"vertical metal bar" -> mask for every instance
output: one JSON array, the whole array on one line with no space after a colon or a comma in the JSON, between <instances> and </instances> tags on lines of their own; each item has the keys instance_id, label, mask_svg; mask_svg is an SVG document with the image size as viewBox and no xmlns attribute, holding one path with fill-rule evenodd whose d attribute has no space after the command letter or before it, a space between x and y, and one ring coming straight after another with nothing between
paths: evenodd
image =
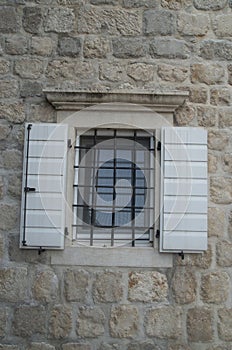
<instances>
[{"instance_id":1,"label":"vertical metal bar","mask_svg":"<svg viewBox=\"0 0 232 350\"><path fill-rule=\"evenodd\" d=\"M137 135L135 130L134 133L134 140L132 154L132 191L131 208L131 212L132 230L132 247L136 246L135 245L135 204L136 188L135 190L136 182L136 137Z\"/></svg>"},{"instance_id":2,"label":"vertical metal bar","mask_svg":"<svg viewBox=\"0 0 232 350\"><path fill-rule=\"evenodd\" d=\"M93 170L92 187L92 193L91 210L91 221L90 238L90 246L93 246L93 227L95 224L95 220L96 220L94 212L95 206L95 194L94 196L95 190L95 178L94 178L96 166L96 153L97 135L97 129L95 129L94 132L94 146L92 149L93 153L94 151L93 167L92 172Z\"/></svg>"},{"instance_id":3,"label":"vertical metal bar","mask_svg":"<svg viewBox=\"0 0 232 350\"><path fill-rule=\"evenodd\" d=\"M80 145L80 136L76 136L76 141L75 145L76 149L75 152L74 171L74 183L77 184L78 184L78 176L79 168L75 168L75 166L79 166L80 154L81 151L79 147ZM77 206L75 210L75 214L73 216L73 240L75 240L77 239L78 229L77 225L78 223L78 213L79 207ZM74 187L74 200L76 200L76 204L78 204L78 187Z\"/></svg>"},{"instance_id":4,"label":"vertical metal bar","mask_svg":"<svg viewBox=\"0 0 232 350\"><path fill-rule=\"evenodd\" d=\"M27 142L26 157L26 161L25 176L24 195L24 209L23 228L23 237L22 244L23 246L27 246L26 241L26 222L27 204L27 198L28 190L27 192L28 184L28 172L29 154L29 147L30 137L30 133L32 126L32 124L28 124L27 129Z\"/></svg>"},{"instance_id":5,"label":"vertical metal bar","mask_svg":"<svg viewBox=\"0 0 232 350\"><path fill-rule=\"evenodd\" d=\"M114 242L115 224L115 207L116 195L116 191L115 189L117 177L116 178L117 165L116 156L117 158L116 149L116 139L117 135L116 132L117 132L115 128L114 133L114 148L113 153L114 157L113 162L113 197L112 214L112 221L111 238L111 246L114 246Z\"/></svg>"}]
</instances>

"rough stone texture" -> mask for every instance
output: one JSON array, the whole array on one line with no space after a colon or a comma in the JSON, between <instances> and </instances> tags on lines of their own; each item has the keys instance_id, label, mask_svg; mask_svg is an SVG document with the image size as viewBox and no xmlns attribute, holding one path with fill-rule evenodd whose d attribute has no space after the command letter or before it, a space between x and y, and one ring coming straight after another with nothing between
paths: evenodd
<instances>
[{"instance_id":1,"label":"rough stone texture","mask_svg":"<svg viewBox=\"0 0 232 350\"><path fill-rule=\"evenodd\" d=\"M21 305L15 309L13 323L13 330L14 334L18 336L25 337L33 335L38 334L44 335L46 332L46 312L44 307L42 306L26 305Z\"/></svg>"},{"instance_id":2,"label":"rough stone texture","mask_svg":"<svg viewBox=\"0 0 232 350\"><path fill-rule=\"evenodd\" d=\"M186 104L178 108L175 112L175 120L178 126L183 126L189 124L195 117L196 112L194 107L191 106Z\"/></svg>"},{"instance_id":3,"label":"rough stone texture","mask_svg":"<svg viewBox=\"0 0 232 350\"><path fill-rule=\"evenodd\" d=\"M175 39L155 39L151 41L150 48L150 54L152 58L164 58L173 59L177 58L182 59L186 59L188 56L188 50L186 45L184 41Z\"/></svg>"},{"instance_id":4,"label":"rough stone texture","mask_svg":"<svg viewBox=\"0 0 232 350\"><path fill-rule=\"evenodd\" d=\"M23 78L36 79L40 77L43 73L44 69L44 62L38 59L23 58L18 60L15 63L15 71L19 76Z\"/></svg>"},{"instance_id":5,"label":"rough stone texture","mask_svg":"<svg viewBox=\"0 0 232 350\"><path fill-rule=\"evenodd\" d=\"M188 91L189 89L189 102L194 103L203 104L207 104L208 96L208 92L207 88L201 86L195 87L197 86L193 86L187 89Z\"/></svg>"},{"instance_id":6,"label":"rough stone texture","mask_svg":"<svg viewBox=\"0 0 232 350\"><path fill-rule=\"evenodd\" d=\"M66 33L70 32L74 29L75 17L73 9L67 8L61 7L63 8L53 8L48 10L47 15L45 21L45 31L48 32Z\"/></svg>"},{"instance_id":7,"label":"rough stone texture","mask_svg":"<svg viewBox=\"0 0 232 350\"><path fill-rule=\"evenodd\" d=\"M230 279L227 273L225 272L220 271L216 271L202 276L201 283L201 296L202 300L206 303L216 303L218 304L227 301L229 294L230 283Z\"/></svg>"},{"instance_id":8,"label":"rough stone texture","mask_svg":"<svg viewBox=\"0 0 232 350\"><path fill-rule=\"evenodd\" d=\"M97 337L103 334L104 330L105 316L102 310L98 307L81 307L79 311L79 313L77 321L77 332L80 337L93 338Z\"/></svg>"},{"instance_id":9,"label":"rough stone texture","mask_svg":"<svg viewBox=\"0 0 232 350\"><path fill-rule=\"evenodd\" d=\"M23 13L23 24L24 30L30 33L36 34L40 32L42 25L42 12L40 8L38 7L25 7Z\"/></svg>"},{"instance_id":10,"label":"rough stone texture","mask_svg":"<svg viewBox=\"0 0 232 350\"><path fill-rule=\"evenodd\" d=\"M64 305L56 305L51 311L50 319L49 324L49 329L50 337L53 338L58 339L62 339L68 337L69 333L71 332L72 326L72 313L70 307L68 307Z\"/></svg>"},{"instance_id":11,"label":"rough stone texture","mask_svg":"<svg viewBox=\"0 0 232 350\"><path fill-rule=\"evenodd\" d=\"M4 59L0 59L0 74L3 75L9 73L10 69L10 63L9 61Z\"/></svg>"},{"instance_id":12,"label":"rough stone texture","mask_svg":"<svg viewBox=\"0 0 232 350\"><path fill-rule=\"evenodd\" d=\"M232 212L231 210L229 216L228 229L228 233L230 238L232 238Z\"/></svg>"},{"instance_id":13,"label":"rough stone texture","mask_svg":"<svg viewBox=\"0 0 232 350\"><path fill-rule=\"evenodd\" d=\"M229 135L227 132L223 131L217 131L213 130L208 132L208 145L209 149L214 150L221 151L226 149L224 148L228 145L229 139Z\"/></svg>"},{"instance_id":14,"label":"rough stone texture","mask_svg":"<svg viewBox=\"0 0 232 350\"><path fill-rule=\"evenodd\" d=\"M145 331L148 336L156 337L160 339L179 339L181 332L181 313L179 308L165 307L161 307L159 308L155 308L148 310L145 316Z\"/></svg>"},{"instance_id":15,"label":"rough stone texture","mask_svg":"<svg viewBox=\"0 0 232 350\"><path fill-rule=\"evenodd\" d=\"M181 268L177 269L173 277L172 282L172 288L174 296L175 299L178 304L186 304L194 302L196 300L197 284L196 277L192 270L190 269L186 269Z\"/></svg>"},{"instance_id":16,"label":"rough stone texture","mask_svg":"<svg viewBox=\"0 0 232 350\"><path fill-rule=\"evenodd\" d=\"M23 36L17 35L15 35L5 39L5 50L7 54L14 55L22 55L26 53L28 48L28 44L27 40L28 39Z\"/></svg>"},{"instance_id":17,"label":"rough stone texture","mask_svg":"<svg viewBox=\"0 0 232 350\"><path fill-rule=\"evenodd\" d=\"M197 118L199 126L206 127L206 128L215 126L216 125L217 117L217 109L213 107L209 106L205 107L206 106L198 106L196 111L197 113Z\"/></svg>"},{"instance_id":18,"label":"rough stone texture","mask_svg":"<svg viewBox=\"0 0 232 350\"><path fill-rule=\"evenodd\" d=\"M46 122L54 122L55 120L55 111L51 106L51 105L46 102L44 102L40 104L31 104L28 115L27 120L30 122L39 122L37 121Z\"/></svg>"},{"instance_id":19,"label":"rough stone texture","mask_svg":"<svg viewBox=\"0 0 232 350\"><path fill-rule=\"evenodd\" d=\"M19 350L19 347L16 345L12 345L0 344L0 350Z\"/></svg>"},{"instance_id":20,"label":"rough stone texture","mask_svg":"<svg viewBox=\"0 0 232 350\"><path fill-rule=\"evenodd\" d=\"M210 94L210 100L212 105L224 105L226 106L231 105L232 101L232 96L231 89L221 87L223 88L215 88L211 89Z\"/></svg>"},{"instance_id":21,"label":"rough stone texture","mask_svg":"<svg viewBox=\"0 0 232 350\"><path fill-rule=\"evenodd\" d=\"M18 204L8 204L0 203L0 214L1 230L5 230L7 231L12 229L15 228L18 219L19 209L17 205Z\"/></svg>"},{"instance_id":22,"label":"rough stone texture","mask_svg":"<svg viewBox=\"0 0 232 350\"><path fill-rule=\"evenodd\" d=\"M131 338L135 337L138 333L139 323L138 325L139 319L139 315L137 307L136 307L132 305L119 305L117 306L113 306L111 310L110 323L110 334L115 338Z\"/></svg>"},{"instance_id":23,"label":"rough stone texture","mask_svg":"<svg viewBox=\"0 0 232 350\"><path fill-rule=\"evenodd\" d=\"M2 235L0 235L0 257L1 261L3 261L5 253L5 243L4 236Z\"/></svg>"},{"instance_id":24,"label":"rough stone texture","mask_svg":"<svg viewBox=\"0 0 232 350\"><path fill-rule=\"evenodd\" d=\"M18 123L22 123L25 119L25 107L23 103L21 102L15 102L11 103L5 102L4 103L0 103L0 118L17 124Z\"/></svg>"},{"instance_id":25,"label":"rough stone texture","mask_svg":"<svg viewBox=\"0 0 232 350\"><path fill-rule=\"evenodd\" d=\"M4 167L7 169L17 169L21 167L22 165L22 152L15 149L10 149L2 152L3 162Z\"/></svg>"},{"instance_id":26,"label":"rough stone texture","mask_svg":"<svg viewBox=\"0 0 232 350\"><path fill-rule=\"evenodd\" d=\"M177 66L176 66L164 64L158 66L157 74L163 81L172 82L184 82L188 77L188 72L189 72L187 67Z\"/></svg>"},{"instance_id":27,"label":"rough stone texture","mask_svg":"<svg viewBox=\"0 0 232 350\"><path fill-rule=\"evenodd\" d=\"M219 338L226 341L232 341L232 309L227 309L223 308L225 309L220 309L218 312L218 328Z\"/></svg>"},{"instance_id":28,"label":"rough stone texture","mask_svg":"<svg viewBox=\"0 0 232 350\"><path fill-rule=\"evenodd\" d=\"M59 55L64 56L77 57L80 55L81 47L81 40L78 38L74 38L64 37L60 39L58 43L58 49Z\"/></svg>"},{"instance_id":29,"label":"rough stone texture","mask_svg":"<svg viewBox=\"0 0 232 350\"><path fill-rule=\"evenodd\" d=\"M232 155L230 153L226 153L223 158L223 170L228 173L232 173Z\"/></svg>"},{"instance_id":30,"label":"rough stone texture","mask_svg":"<svg viewBox=\"0 0 232 350\"><path fill-rule=\"evenodd\" d=\"M225 82L225 72L224 67L218 64L211 64L207 65L203 64L195 64L191 66L191 81L194 83L204 83L209 85L218 84Z\"/></svg>"},{"instance_id":31,"label":"rough stone texture","mask_svg":"<svg viewBox=\"0 0 232 350\"><path fill-rule=\"evenodd\" d=\"M125 75L125 68L123 65L116 63L109 64L111 63L108 63L100 65L100 71L99 75L101 80L107 80L113 82L119 82L123 80Z\"/></svg>"},{"instance_id":32,"label":"rough stone texture","mask_svg":"<svg viewBox=\"0 0 232 350\"><path fill-rule=\"evenodd\" d=\"M212 256L213 254L211 246L208 246L208 249L201 254L186 254L184 261L183 259L182 261L181 257L178 257L176 262L178 266L193 266L197 267L201 269L209 269L212 263Z\"/></svg>"},{"instance_id":33,"label":"rough stone texture","mask_svg":"<svg viewBox=\"0 0 232 350\"><path fill-rule=\"evenodd\" d=\"M164 9L165 8L172 10L179 10L183 7L188 3L188 0L161 0L161 5Z\"/></svg>"},{"instance_id":34,"label":"rough stone texture","mask_svg":"<svg viewBox=\"0 0 232 350\"><path fill-rule=\"evenodd\" d=\"M73 59L67 59L69 58L65 59L55 60L49 63L46 73L48 77L49 78L57 80L64 80L66 81L68 79L72 81L83 79L88 79L93 78L95 72L94 67L91 62L79 61L77 61Z\"/></svg>"},{"instance_id":35,"label":"rough stone texture","mask_svg":"<svg viewBox=\"0 0 232 350\"><path fill-rule=\"evenodd\" d=\"M144 33L147 35L170 35L174 33L175 31L175 24L176 20L174 15L170 12L166 11L148 10L144 12Z\"/></svg>"},{"instance_id":36,"label":"rough stone texture","mask_svg":"<svg viewBox=\"0 0 232 350\"><path fill-rule=\"evenodd\" d=\"M53 271L48 270L46 271L42 271L37 274L32 288L34 297L37 300L44 302L50 302L56 299L57 298L58 290L58 279L56 275L55 275Z\"/></svg>"},{"instance_id":37,"label":"rough stone texture","mask_svg":"<svg viewBox=\"0 0 232 350\"><path fill-rule=\"evenodd\" d=\"M213 318L213 314L211 310L207 308L192 308L194 309L189 309L187 315L187 329L188 337L189 341L194 342L207 342L212 341L213 337L213 328L212 324Z\"/></svg>"},{"instance_id":38,"label":"rough stone texture","mask_svg":"<svg viewBox=\"0 0 232 350\"><path fill-rule=\"evenodd\" d=\"M228 68L228 73L229 77L228 75L228 81L231 86L232 84L232 65L229 65Z\"/></svg>"},{"instance_id":39,"label":"rough stone texture","mask_svg":"<svg viewBox=\"0 0 232 350\"><path fill-rule=\"evenodd\" d=\"M104 271L106 272L99 273L97 274L96 279L93 286L93 295L95 302L116 302L121 300L123 296L122 274L109 271Z\"/></svg>"},{"instance_id":40,"label":"rough stone texture","mask_svg":"<svg viewBox=\"0 0 232 350\"><path fill-rule=\"evenodd\" d=\"M210 207L212 208L208 208L208 235L210 236L223 237L225 230L225 225L226 221L225 212L223 209L215 207Z\"/></svg>"},{"instance_id":41,"label":"rough stone texture","mask_svg":"<svg viewBox=\"0 0 232 350\"><path fill-rule=\"evenodd\" d=\"M85 58L106 58L108 53L110 52L110 43L108 39L103 37L99 37L95 38L89 37L91 38L87 38L84 43L83 53Z\"/></svg>"},{"instance_id":42,"label":"rough stone texture","mask_svg":"<svg viewBox=\"0 0 232 350\"><path fill-rule=\"evenodd\" d=\"M112 46L113 44L113 55L118 58L133 58L144 57L146 53L146 47L144 41L141 39L128 38L124 38L118 39L117 37L117 39L113 39Z\"/></svg>"},{"instance_id":43,"label":"rough stone texture","mask_svg":"<svg viewBox=\"0 0 232 350\"><path fill-rule=\"evenodd\" d=\"M98 34L103 34L107 33L111 35L115 35L120 34L126 36L131 36L140 35L142 27L142 22L138 12L118 9L97 9L92 7L80 12L80 16L78 24L79 33Z\"/></svg>"},{"instance_id":44,"label":"rough stone texture","mask_svg":"<svg viewBox=\"0 0 232 350\"><path fill-rule=\"evenodd\" d=\"M123 0L123 6L127 8L134 8L141 7L152 8L157 7L157 1L155 0Z\"/></svg>"},{"instance_id":45,"label":"rough stone texture","mask_svg":"<svg viewBox=\"0 0 232 350\"><path fill-rule=\"evenodd\" d=\"M155 346L153 342L148 340L149 341L139 342L134 342L128 345L127 350L157 350L161 349L157 346Z\"/></svg>"},{"instance_id":46,"label":"rough stone texture","mask_svg":"<svg viewBox=\"0 0 232 350\"><path fill-rule=\"evenodd\" d=\"M140 273L136 272L132 272L129 274L128 289L128 296L129 300L134 301L149 302L154 301L158 302L159 301L165 301L167 297L168 285L166 276L160 273L156 272L146 272Z\"/></svg>"},{"instance_id":47,"label":"rough stone texture","mask_svg":"<svg viewBox=\"0 0 232 350\"><path fill-rule=\"evenodd\" d=\"M231 204L232 202L232 180L231 178L219 177L212 177L210 183L210 198L214 203L221 204Z\"/></svg>"},{"instance_id":48,"label":"rough stone texture","mask_svg":"<svg viewBox=\"0 0 232 350\"><path fill-rule=\"evenodd\" d=\"M20 88L20 96L23 97L27 97L40 96L43 94L42 89L42 87L40 83L34 81L30 81L26 80L27 81L23 81Z\"/></svg>"},{"instance_id":49,"label":"rough stone texture","mask_svg":"<svg viewBox=\"0 0 232 350\"><path fill-rule=\"evenodd\" d=\"M36 55L45 56L50 56L52 53L54 46L55 46L54 43L50 37L41 37L33 36L31 39L31 53Z\"/></svg>"},{"instance_id":50,"label":"rough stone texture","mask_svg":"<svg viewBox=\"0 0 232 350\"><path fill-rule=\"evenodd\" d=\"M200 10L218 10L222 9L226 6L227 0L213 0L215 1L207 0L194 0L193 3L196 8Z\"/></svg>"},{"instance_id":51,"label":"rough stone texture","mask_svg":"<svg viewBox=\"0 0 232 350\"><path fill-rule=\"evenodd\" d=\"M225 128L232 127L232 120L231 116L232 110L231 108L227 108L222 110L219 109L219 125L221 128Z\"/></svg>"},{"instance_id":52,"label":"rough stone texture","mask_svg":"<svg viewBox=\"0 0 232 350\"><path fill-rule=\"evenodd\" d=\"M4 337L6 335L7 325L7 320L9 316L8 313L9 315L9 310L7 308L3 307L1 307L0 310L0 337Z\"/></svg>"},{"instance_id":53,"label":"rough stone texture","mask_svg":"<svg viewBox=\"0 0 232 350\"><path fill-rule=\"evenodd\" d=\"M8 136L10 134L11 130L10 126L4 121L0 121L0 140L5 140ZM0 192L1 193L1 189ZM0 196L1 198L1 195Z\"/></svg>"},{"instance_id":54,"label":"rough stone texture","mask_svg":"<svg viewBox=\"0 0 232 350\"><path fill-rule=\"evenodd\" d=\"M152 65L140 63L131 63L127 68L127 75L132 78L136 81L146 82L147 81L153 81L154 77L154 66Z\"/></svg>"},{"instance_id":55,"label":"rough stone texture","mask_svg":"<svg viewBox=\"0 0 232 350\"><path fill-rule=\"evenodd\" d=\"M200 14L194 15L185 13L183 16L183 14L179 15L178 21L177 23L178 27L178 31L183 35L194 36L203 36L208 32L210 23L209 21L209 17L204 15L198 15Z\"/></svg>"},{"instance_id":56,"label":"rough stone texture","mask_svg":"<svg viewBox=\"0 0 232 350\"><path fill-rule=\"evenodd\" d=\"M27 350L55 350L55 347L46 343L43 342L41 343L34 342L30 344L26 349Z\"/></svg>"},{"instance_id":57,"label":"rough stone texture","mask_svg":"<svg viewBox=\"0 0 232 350\"><path fill-rule=\"evenodd\" d=\"M222 40L206 40L201 43L200 48L200 56L207 60L217 59L230 60L230 59L232 52L232 44L230 41Z\"/></svg>"},{"instance_id":58,"label":"rough stone texture","mask_svg":"<svg viewBox=\"0 0 232 350\"><path fill-rule=\"evenodd\" d=\"M232 33L232 28L231 17L232 16L223 14L224 15L217 16L214 21L214 31L217 37L231 37Z\"/></svg>"},{"instance_id":59,"label":"rough stone texture","mask_svg":"<svg viewBox=\"0 0 232 350\"><path fill-rule=\"evenodd\" d=\"M18 84L17 80L13 79L3 79L1 80L0 93L0 98L14 98L18 96L18 90L19 92Z\"/></svg>"},{"instance_id":60,"label":"rough stone texture","mask_svg":"<svg viewBox=\"0 0 232 350\"><path fill-rule=\"evenodd\" d=\"M69 270L65 272L64 279L64 288L66 299L69 301L74 301L85 302L87 297L89 280L89 277L87 272L81 270L75 271Z\"/></svg>"},{"instance_id":61,"label":"rough stone texture","mask_svg":"<svg viewBox=\"0 0 232 350\"><path fill-rule=\"evenodd\" d=\"M1 6L0 9L0 16L1 20L0 25L0 32L3 33L15 33L17 32L19 28L19 24L18 15L15 8L8 6Z\"/></svg>"},{"instance_id":62,"label":"rough stone texture","mask_svg":"<svg viewBox=\"0 0 232 350\"><path fill-rule=\"evenodd\" d=\"M66 343L68 344L63 344L62 346L62 350L91 350L91 346L90 344L80 343Z\"/></svg>"},{"instance_id":63,"label":"rough stone texture","mask_svg":"<svg viewBox=\"0 0 232 350\"><path fill-rule=\"evenodd\" d=\"M228 267L232 266L232 243L229 241L224 240L219 242L218 243L216 247L217 257L217 264L220 266L224 267Z\"/></svg>"}]
</instances>

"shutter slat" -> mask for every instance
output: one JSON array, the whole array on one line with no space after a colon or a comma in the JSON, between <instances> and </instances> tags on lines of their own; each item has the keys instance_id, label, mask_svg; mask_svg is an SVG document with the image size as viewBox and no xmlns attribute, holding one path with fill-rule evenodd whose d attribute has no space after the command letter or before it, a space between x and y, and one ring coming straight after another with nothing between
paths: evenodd
<instances>
[{"instance_id":1,"label":"shutter slat","mask_svg":"<svg viewBox=\"0 0 232 350\"><path fill-rule=\"evenodd\" d=\"M161 188L161 201L162 211L160 219L161 227L160 250L164 252L178 252L182 251L193 252L200 252L207 249L207 149L207 134L204 129L196 128L163 128L161 134L161 165L163 173Z\"/></svg>"},{"instance_id":2,"label":"shutter slat","mask_svg":"<svg viewBox=\"0 0 232 350\"><path fill-rule=\"evenodd\" d=\"M23 181L23 186L21 220L21 247L28 248L35 248L40 247L54 249L63 249L64 245L65 213L65 205L66 159L67 147L68 125L46 124L31 124L31 129L28 130L26 125L24 158ZM33 188L33 190L28 192L24 192L24 188L26 183L28 188Z\"/></svg>"}]
</instances>

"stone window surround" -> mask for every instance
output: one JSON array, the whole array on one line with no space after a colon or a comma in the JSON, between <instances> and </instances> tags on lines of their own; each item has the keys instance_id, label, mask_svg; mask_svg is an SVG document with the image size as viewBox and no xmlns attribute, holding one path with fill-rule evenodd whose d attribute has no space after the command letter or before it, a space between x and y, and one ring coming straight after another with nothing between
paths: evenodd
<instances>
[{"instance_id":1,"label":"stone window surround","mask_svg":"<svg viewBox=\"0 0 232 350\"><path fill-rule=\"evenodd\" d=\"M142 90L114 91L86 91L72 90L48 89L44 91L47 99L57 111L57 122L66 123L79 128L86 129L103 124L107 127L122 127L122 125L132 125L131 120L138 128L155 129L165 125L173 125L173 119L174 111L181 105L182 105L188 96L188 92L184 91L178 91L158 92ZM173 254L167 253L158 253L157 242L154 247L134 248L123 248L119 247L109 248L83 247L77 246L67 243L63 251L51 251L51 264L58 265L98 266L137 267L173 267ZM114 120L106 125L102 116L105 116L105 120ZM140 117L143 112L143 118ZM87 115L90 117L89 121Z\"/></svg>"}]
</instances>

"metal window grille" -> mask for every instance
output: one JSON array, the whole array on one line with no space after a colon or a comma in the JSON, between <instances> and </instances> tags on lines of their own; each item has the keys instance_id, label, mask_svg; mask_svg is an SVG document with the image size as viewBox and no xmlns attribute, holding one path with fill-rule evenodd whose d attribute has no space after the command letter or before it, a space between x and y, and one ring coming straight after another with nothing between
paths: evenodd
<instances>
[{"instance_id":1,"label":"metal window grille","mask_svg":"<svg viewBox=\"0 0 232 350\"><path fill-rule=\"evenodd\" d=\"M79 243L92 246L145 246L150 245L153 240L154 196L154 137L146 131L135 130L94 129L76 138L76 152L74 168L75 172L74 185L74 200L73 207L74 211L73 232L73 237Z\"/></svg>"}]
</instances>

